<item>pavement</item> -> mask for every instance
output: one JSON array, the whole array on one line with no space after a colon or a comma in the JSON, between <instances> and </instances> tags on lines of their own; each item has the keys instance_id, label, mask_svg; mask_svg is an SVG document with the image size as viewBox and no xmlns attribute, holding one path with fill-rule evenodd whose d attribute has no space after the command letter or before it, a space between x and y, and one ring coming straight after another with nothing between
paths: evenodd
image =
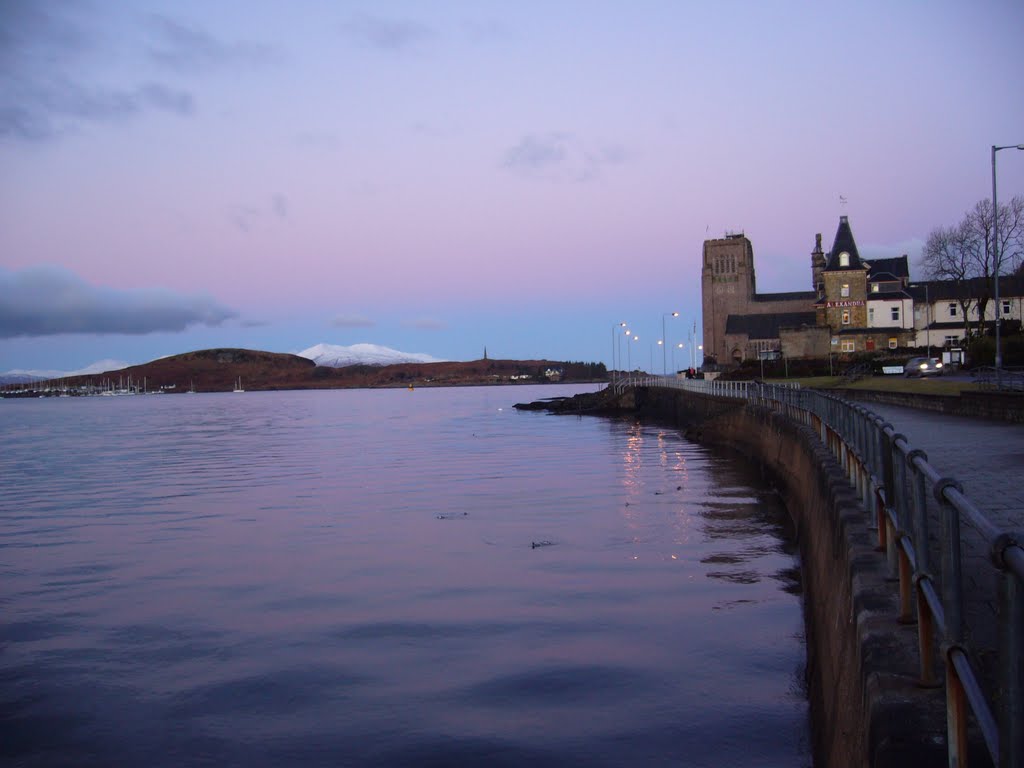
<instances>
[{"instance_id":1,"label":"pavement","mask_svg":"<svg viewBox=\"0 0 1024 768\"><path fill-rule=\"evenodd\" d=\"M929 462L941 476L952 476L961 483L964 493L991 522L1003 529L1024 530L1024 425L976 419L870 402L860 402L862 406L892 424L896 432L904 435L912 448L924 450ZM991 701L998 673L997 655L998 573L991 561L989 543L965 520L962 532L962 567L966 604L964 608L965 633L972 660ZM936 535L941 530L937 503L930 503L931 562L934 572L940 569Z\"/></svg>"}]
</instances>

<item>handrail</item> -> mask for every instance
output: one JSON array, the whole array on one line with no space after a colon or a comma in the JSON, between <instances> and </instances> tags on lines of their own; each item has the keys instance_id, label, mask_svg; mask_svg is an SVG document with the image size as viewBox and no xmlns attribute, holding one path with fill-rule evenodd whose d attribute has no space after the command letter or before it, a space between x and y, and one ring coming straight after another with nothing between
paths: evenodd
<instances>
[{"instance_id":1,"label":"handrail","mask_svg":"<svg viewBox=\"0 0 1024 768\"><path fill-rule=\"evenodd\" d=\"M813 429L839 461L870 520L877 520L879 546L886 554L891 575L899 580L901 622L917 619L922 685L933 686L936 640L944 663L947 710L947 743L950 765L966 766L968 707L983 737L994 765L1004 768L1024 768L1024 532L1006 531L992 523L966 495L957 479L943 475L889 423L862 406L823 392L773 384L633 375L615 384L619 390L629 386L680 389L711 396L731 398L766 407ZM963 624L965 597L960 563L961 537L966 523L983 538L999 577L998 644L998 695L982 687L974 660L981 649L968 647ZM929 546L929 500L938 507L941 529L938 533L939 576L933 574Z\"/></svg>"}]
</instances>

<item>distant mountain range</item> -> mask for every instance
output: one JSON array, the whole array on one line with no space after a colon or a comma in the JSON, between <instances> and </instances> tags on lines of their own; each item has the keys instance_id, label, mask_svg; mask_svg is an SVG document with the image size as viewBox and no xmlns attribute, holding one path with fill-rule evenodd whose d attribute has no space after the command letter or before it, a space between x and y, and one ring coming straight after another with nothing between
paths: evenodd
<instances>
[{"instance_id":1,"label":"distant mountain range","mask_svg":"<svg viewBox=\"0 0 1024 768\"><path fill-rule=\"evenodd\" d=\"M421 353L408 353L381 346L366 343L349 346L342 346L321 343L295 354L314 361L318 366L338 368L354 365L370 365L381 366L410 363L424 363L447 362L443 360Z\"/></svg>"},{"instance_id":2,"label":"distant mountain range","mask_svg":"<svg viewBox=\"0 0 1024 768\"><path fill-rule=\"evenodd\" d=\"M295 354L301 357L311 360L319 366L338 368L355 365L387 366L396 364L445 362L444 360L420 353L408 353L373 344L357 344L349 346L334 345L321 343ZM0 384L25 384L38 381L59 379L117 371L129 367L130 363L106 358L78 371L41 370L13 370L0 374Z\"/></svg>"}]
</instances>

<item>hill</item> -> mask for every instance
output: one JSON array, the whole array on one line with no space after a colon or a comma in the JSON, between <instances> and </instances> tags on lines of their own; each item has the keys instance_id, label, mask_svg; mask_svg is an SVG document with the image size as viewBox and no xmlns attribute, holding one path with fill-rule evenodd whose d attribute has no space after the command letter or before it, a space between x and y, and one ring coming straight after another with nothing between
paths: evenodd
<instances>
[{"instance_id":1,"label":"hill","mask_svg":"<svg viewBox=\"0 0 1024 768\"><path fill-rule=\"evenodd\" d=\"M239 378L246 390L357 388L411 386L445 386L605 380L606 372L603 364L534 360L483 360L456 362L403 363L388 365L352 365L340 368L318 366L311 360L297 355L231 348L222 348L185 353L126 368L112 373L85 375L63 378L62 385L70 389L86 388L95 389L126 387L130 378L132 386L152 391L183 392L193 389L198 392L230 391Z\"/></svg>"}]
</instances>

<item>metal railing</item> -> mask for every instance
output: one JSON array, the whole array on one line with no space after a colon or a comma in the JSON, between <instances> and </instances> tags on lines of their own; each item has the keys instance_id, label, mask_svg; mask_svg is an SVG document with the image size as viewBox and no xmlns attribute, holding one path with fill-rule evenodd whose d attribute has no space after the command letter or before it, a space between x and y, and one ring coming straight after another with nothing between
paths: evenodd
<instances>
[{"instance_id":1,"label":"metal railing","mask_svg":"<svg viewBox=\"0 0 1024 768\"><path fill-rule=\"evenodd\" d=\"M632 386L677 388L719 397L729 397L768 407L812 428L836 458L877 529L878 547L885 552L891 576L899 581L899 622L917 623L920 664L919 683L928 688L944 684L935 674L936 662L941 659L946 693L948 765L966 767L970 711L994 764L1003 768L1024 768L1024 533L999 529L965 494L955 478L943 475L891 425L864 407L819 391L750 382L729 382L678 379L671 377L633 377ZM986 693L978 669L979 652L992 649L971 647L965 632L965 595L961 555L965 523L981 536L998 577L997 668ZM928 511L937 508L940 531L930 531L935 516ZM937 557L929 550L932 539L938 540ZM933 571L933 560L938 559L938 576Z\"/></svg>"},{"instance_id":2,"label":"metal railing","mask_svg":"<svg viewBox=\"0 0 1024 768\"><path fill-rule=\"evenodd\" d=\"M1003 368L999 370L990 366L976 368L971 371L972 378L976 381L982 390L992 390L1024 392L1024 370L1017 368Z\"/></svg>"}]
</instances>

